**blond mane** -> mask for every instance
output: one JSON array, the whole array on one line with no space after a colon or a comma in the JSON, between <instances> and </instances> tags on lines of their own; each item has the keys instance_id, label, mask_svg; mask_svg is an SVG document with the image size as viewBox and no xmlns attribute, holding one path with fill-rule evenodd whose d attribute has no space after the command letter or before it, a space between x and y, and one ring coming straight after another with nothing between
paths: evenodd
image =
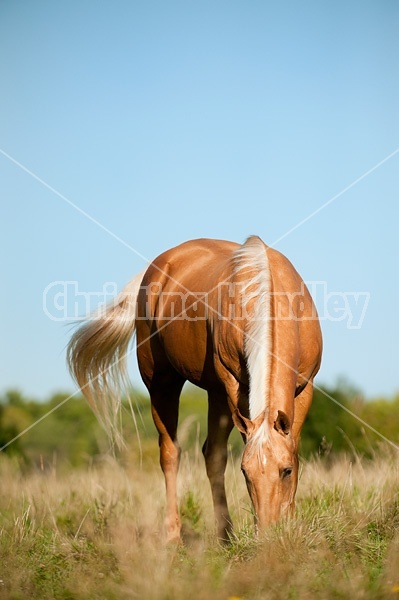
<instances>
[{"instance_id":1,"label":"blond mane","mask_svg":"<svg viewBox=\"0 0 399 600\"><path fill-rule=\"evenodd\" d=\"M271 279L270 268L267 253L267 248L260 238L256 236L250 236L241 247L234 252L233 260L235 277L243 286L241 292L242 306L246 313L244 349L249 377L249 415L251 420L256 419L263 411L267 417L269 402L269 388L271 365L271 346L272 342L271 321Z\"/></svg>"}]
</instances>

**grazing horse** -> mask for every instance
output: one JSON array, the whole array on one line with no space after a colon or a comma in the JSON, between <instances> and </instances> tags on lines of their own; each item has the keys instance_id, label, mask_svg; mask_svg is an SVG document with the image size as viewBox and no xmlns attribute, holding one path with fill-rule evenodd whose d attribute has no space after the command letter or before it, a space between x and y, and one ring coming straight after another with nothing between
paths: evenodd
<instances>
[{"instance_id":1,"label":"grazing horse","mask_svg":"<svg viewBox=\"0 0 399 600\"><path fill-rule=\"evenodd\" d=\"M90 404L109 430L115 422L123 383L126 379L126 359L130 340L136 331L138 364L142 378L150 394L153 419L159 434L160 460L166 483L166 536L168 540L179 539L181 526L176 489L180 450L177 439L179 400L183 385L187 380L207 391L209 404L207 437L203 447L207 473L211 485L218 535L222 539L228 539L231 528L224 483L228 437L234 425L240 430L245 443L242 459L242 469L254 507L257 526L262 528L293 511L298 478L298 446L300 433L312 399L313 379L320 366L322 342L318 316L306 286L288 259L254 235L242 245L225 241L202 239L186 242L161 254L115 298L114 302L76 331L69 344L68 357L71 371Z\"/></svg>"}]
</instances>

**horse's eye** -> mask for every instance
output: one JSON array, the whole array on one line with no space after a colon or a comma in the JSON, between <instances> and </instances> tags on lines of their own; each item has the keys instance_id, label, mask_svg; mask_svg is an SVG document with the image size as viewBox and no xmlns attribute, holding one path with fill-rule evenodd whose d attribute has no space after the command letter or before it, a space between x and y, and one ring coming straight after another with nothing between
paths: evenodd
<instances>
[{"instance_id":1,"label":"horse's eye","mask_svg":"<svg viewBox=\"0 0 399 600\"><path fill-rule=\"evenodd\" d=\"M280 473L282 479L285 479L291 476L293 469L292 467L289 467L282 469Z\"/></svg>"}]
</instances>

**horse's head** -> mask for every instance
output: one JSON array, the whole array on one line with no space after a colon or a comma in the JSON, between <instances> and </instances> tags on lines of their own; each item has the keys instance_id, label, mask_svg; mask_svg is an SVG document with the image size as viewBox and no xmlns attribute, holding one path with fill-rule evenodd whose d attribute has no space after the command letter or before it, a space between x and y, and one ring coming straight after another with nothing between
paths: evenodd
<instances>
[{"instance_id":1,"label":"horse's head","mask_svg":"<svg viewBox=\"0 0 399 600\"><path fill-rule=\"evenodd\" d=\"M283 411L278 411L272 424L265 419L249 427L247 419L245 433L247 441L242 460L242 470L245 477L249 493L254 506L257 526L263 528L282 517L293 513L294 507L294 501L298 477L298 461L296 448L291 432L291 424L287 415Z\"/></svg>"}]
</instances>

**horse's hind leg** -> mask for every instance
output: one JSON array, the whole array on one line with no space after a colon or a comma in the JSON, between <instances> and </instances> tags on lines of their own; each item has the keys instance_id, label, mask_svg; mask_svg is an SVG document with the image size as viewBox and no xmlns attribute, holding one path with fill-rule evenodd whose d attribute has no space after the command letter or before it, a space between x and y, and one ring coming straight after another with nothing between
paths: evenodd
<instances>
[{"instance_id":1,"label":"horse's hind leg","mask_svg":"<svg viewBox=\"0 0 399 600\"><path fill-rule=\"evenodd\" d=\"M228 541L230 533L232 529L232 524L228 510L225 490L224 475L227 462L227 442L233 426L231 413L224 395L220 394L208 393L209 408L208 413L208 435L202 450L205 458L207 473L211 487L215 513L218 537L223 540Z\"/></svg>"},{"instance_id":2,"label":"horse's hind leg","mask_svg":"<svg viewBox=\"0 0 399 600\"><path fill-rule=\"evenodd\" d=\"M177 439L177 433L179 402L180 395L184 382L180 377L154 377L150 389L152 416L159 434L160 460L161 467L165 477L166 493L165 533L167 542L180 540L181 523L178 509L177 494L177 477L180 459L180 449Z\"/></svg>"}]
</instances>

